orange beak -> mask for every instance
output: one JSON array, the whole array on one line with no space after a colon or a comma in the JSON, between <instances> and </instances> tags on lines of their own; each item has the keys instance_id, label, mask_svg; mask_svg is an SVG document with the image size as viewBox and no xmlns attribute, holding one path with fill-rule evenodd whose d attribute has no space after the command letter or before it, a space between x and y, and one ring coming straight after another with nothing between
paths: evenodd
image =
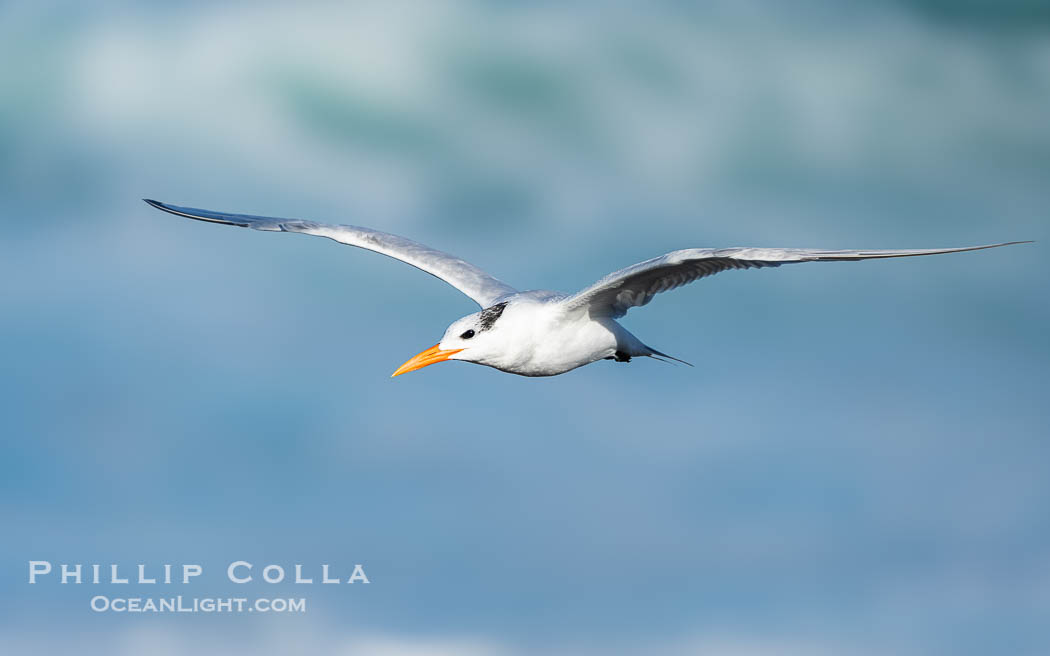
<instances>
[{"instance_id":1,"label":"orange beak","mask_svg":"<svg viewBox=\"0 0 1050 656\"><path fill-rule=\"evenodd\" d=\"M460 352L465 349L459 349L441 350L437 344L410 359L394 372L391 377L393 377L419 369L429 365L444 361L448 359L453 355Z\"/></svg>"}]
</instances>

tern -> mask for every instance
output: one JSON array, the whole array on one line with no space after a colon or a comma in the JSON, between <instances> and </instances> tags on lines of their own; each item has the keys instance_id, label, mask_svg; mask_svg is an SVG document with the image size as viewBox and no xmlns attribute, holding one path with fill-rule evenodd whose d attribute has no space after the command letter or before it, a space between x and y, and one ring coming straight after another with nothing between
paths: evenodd
<instances>
[{"instance_id":1,"label":"tern","mask_svg":"<svg viewBox=\"0 0 1050 656\"><path fill-rule=\"evenodd\" d=\"M331 225L310 221L220 212L172 205L148 199L142 199L154 208L190 219L275 232L292 232L318 236L392 257L443 280L476 302L483 309L452 322L438 343L408 360L391 375L396 376L447 360L459 360L488 366L505 372L532 377L558 375L599 360L629 361L635 357L665 358L685 362L649 347L617 322L630 308L646 305L657 294L726 270L775 267L789 263L845 261L920 256L980 250L1028 242L1011 242L956 248L893 250L822 250L787 248L694 248L674 251L611 273L573 295L545 290L520 291L459 258L408 239L372 229L348 225Z\"/></svg>"}]
</instances>

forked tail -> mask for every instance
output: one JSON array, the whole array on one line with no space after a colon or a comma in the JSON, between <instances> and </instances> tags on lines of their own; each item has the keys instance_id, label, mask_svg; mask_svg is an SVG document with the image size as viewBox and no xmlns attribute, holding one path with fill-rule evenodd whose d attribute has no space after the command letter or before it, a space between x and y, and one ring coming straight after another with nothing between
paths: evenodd
<instances>
[{"instance_id":1,"label":"forked tail","mask_svg":"<svg viewBox=\"0 0 1050 656\"><path fill-rule=\"evenodd\" d=\"M673 363L672 361L684 364L693 367L693 364L678 358L661 352L646 345L645 347L651 352L647 356L662 362Z\"/></svg>"}]
</instances>

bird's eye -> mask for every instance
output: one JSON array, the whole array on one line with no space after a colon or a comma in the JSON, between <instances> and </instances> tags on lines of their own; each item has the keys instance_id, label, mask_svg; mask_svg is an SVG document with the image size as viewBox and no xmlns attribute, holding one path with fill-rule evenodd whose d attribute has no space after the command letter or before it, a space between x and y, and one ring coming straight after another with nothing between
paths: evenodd
<instances>
[{"instance_id":1,"label":"bird's eye","mask_svg":"<svg viewBox=\"0 0 1050 656\"><path fill-rule=\"evenodd\" d=\"M473 329L469 329L459 336L463 339L468 339L472 338L475 334L475 332Z\"/></svg>"}]
</instances>

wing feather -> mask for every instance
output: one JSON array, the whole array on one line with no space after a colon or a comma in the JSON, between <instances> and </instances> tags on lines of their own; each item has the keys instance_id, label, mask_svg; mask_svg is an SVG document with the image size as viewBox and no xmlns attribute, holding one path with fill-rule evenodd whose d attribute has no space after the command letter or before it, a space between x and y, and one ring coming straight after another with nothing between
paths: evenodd
<instances>
[{"instance_id":1,"label":"wing feather","mask_svg":"<svg viewBox=\"0 0 1050 656\"><path fill-rule=\"evenodd\" d=\"M562 301L567 311L587 310L592 316L623 317L631 307L645 306L657 294L726 270L775 267L788 263L842 261L920 256L978 250L1028 242L1009 242L959 248L895 250L826 250L755 248L689 249L676 251L631 266L611 274Z\"/></svg>"},{"instance_id":2,"label":"wing feather","mask_svg":"<svg viewBox=\"0 0 1050 656\"><path fill-rule=\"evenodd\" d=\"M165 212L197 220L250 228L263 231L294 232L324 237L338 242L383 254L411 265L448 283L485 308L494 304L504 297L517 292L517 290L462 259L403 237L362 227L346 225L333 225L301 220L229 213L171 205L153 200L143 199L148 204Z\"/></svg>"}]
</instances>

